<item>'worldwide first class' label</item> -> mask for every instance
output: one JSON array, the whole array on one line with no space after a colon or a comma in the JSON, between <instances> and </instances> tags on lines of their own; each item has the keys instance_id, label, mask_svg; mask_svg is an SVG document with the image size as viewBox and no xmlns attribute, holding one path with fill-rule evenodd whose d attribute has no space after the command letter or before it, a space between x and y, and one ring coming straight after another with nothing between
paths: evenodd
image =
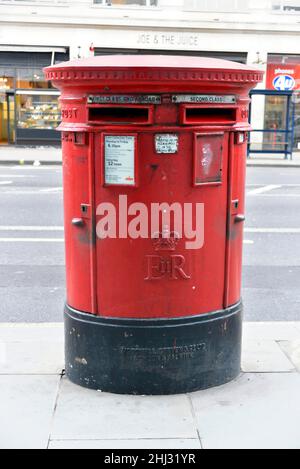
<instances>
[{"instance_id":1,"label":"'worldwide first class' label","mask_svg":"<svg viewBox=\"0 0 300 469\"><path fill-rule=\"evenodd\" d=\"M90 95L87 100L88 104L161 104L161 97L158 95Z\"/></svg>"}]
</instances>

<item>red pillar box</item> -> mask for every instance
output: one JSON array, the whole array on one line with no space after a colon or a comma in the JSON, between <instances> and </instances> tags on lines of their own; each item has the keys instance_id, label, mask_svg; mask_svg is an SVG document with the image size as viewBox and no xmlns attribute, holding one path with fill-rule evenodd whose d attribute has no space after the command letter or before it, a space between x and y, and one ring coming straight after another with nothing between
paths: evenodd
<instances>
[{"instance_id":1,"label":"red pillar box","mask_svg":"<svg viewBox=\"0 0 300 469\"><path fill-rule=\"evenodd\" d=\"M73 382L91 388L118 393L147 394L166 394L193 391L224 383L236 377L240 370L241 326L241 268L243 233L245 170L248 123L249 90L262 80L262 73L240 64L219 60L187 57L125 56L96 57L47 67L44 74L61 92L62 122L59 129L62 133L67 289L67 302L65 310L66 350L66 374Z\"/></svg>"}]
</instances>

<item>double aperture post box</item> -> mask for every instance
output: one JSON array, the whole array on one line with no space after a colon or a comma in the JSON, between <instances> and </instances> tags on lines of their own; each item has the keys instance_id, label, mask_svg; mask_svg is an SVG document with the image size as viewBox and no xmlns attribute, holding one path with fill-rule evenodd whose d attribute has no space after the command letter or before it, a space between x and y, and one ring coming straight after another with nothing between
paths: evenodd
<instances>
[{"instance_id":1,"label":"double aperture post box","mask_svg":"<svg viewBox=\"0 0 300 469\"><path fill-rule=\"evenodd\" d=\"M240 370L241 328L241 265L243 234L245 170L248 123L249 92L262 78L262 73L240 64L220 60L185 57L157 56L105 56L64 63L45 68L46 78L61 90L61 104L62 122L59 129L62 133L67 291L65 314L66 348L66 374L73 382L92 388L116 393L167 394L198 390L226 382L237 376Z\"/></svg>"}]
</instances>

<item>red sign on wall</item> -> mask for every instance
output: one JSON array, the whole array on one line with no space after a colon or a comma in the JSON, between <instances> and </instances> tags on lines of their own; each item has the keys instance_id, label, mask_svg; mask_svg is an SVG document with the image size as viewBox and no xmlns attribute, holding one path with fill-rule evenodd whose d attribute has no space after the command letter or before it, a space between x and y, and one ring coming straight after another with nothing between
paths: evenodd
<instances>
[{"instance_id":1,"label":"red sign on wall","mask_svg":"<svg viewBox=\"0 0 300 469\"><path fill-rule=\"evenodd\" d=\"M282 91L296 90L300 90L300 64L268 64L267 71L267 77L266 88L268 89Z\"/></svg>"}]
</instances>

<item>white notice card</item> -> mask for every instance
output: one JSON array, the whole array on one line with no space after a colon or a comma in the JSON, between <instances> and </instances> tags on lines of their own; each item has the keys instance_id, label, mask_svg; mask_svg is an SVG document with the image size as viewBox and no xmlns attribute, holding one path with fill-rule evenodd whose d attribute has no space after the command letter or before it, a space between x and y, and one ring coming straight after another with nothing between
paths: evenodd
<instances>
[{"instance_id":1,"label":"white notice card","mask_svg":"<svg viewBox=\"0 0 300 469\"><path fill-rule=\"evenodd\" d=\"M155 137L155 145L156 153L163 154L163 153L168 154L172 154L177 153L178 149L178 135L176 134L156 134Z\"/></svg>"},{"instance_id":2,"label":"white notice card","mask_svg":"<svg viewBox=\"0 0 300 469\"><path fill-rule=\"evenodd\" d=\"M110 136L105 136L105 184L126 185L135 185L135 136L120 136L112 135Z\"/></svg>"}]
</instances>

